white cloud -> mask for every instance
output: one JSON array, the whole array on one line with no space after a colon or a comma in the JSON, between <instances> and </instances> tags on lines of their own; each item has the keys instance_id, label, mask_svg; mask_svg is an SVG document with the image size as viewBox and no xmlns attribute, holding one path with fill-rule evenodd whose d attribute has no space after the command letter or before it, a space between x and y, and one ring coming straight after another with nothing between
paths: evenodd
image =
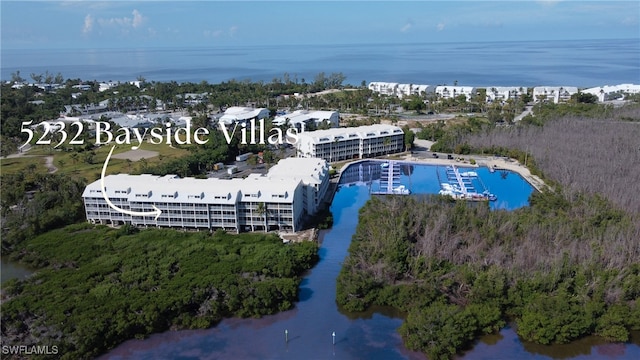
<instances>
[{"instance_id":1,"label":"white cloud","mask_svg":"<svg viewBox=\"0 0 640 360\"><path fill-rule=\"evenodd\" d=\"M130 29L135 29L141 27L147 18L142 15L136 8L132 12L132 17L123 16L125 17L98 18L95 21L101 27L107 27L118 28L125 33L128 33ZM92 29L94 24L94 19L90 14L85 17L85 22L83 32L86 33Z\"/></svg>"},{"instance_id":2,"label":"white cloud","mask_svg":"<svg viewBox=\"0 0 640 360\"><path fill-rule=\"evenodd\" d=\"M94 19L93 18L90 14L85 15L84 24L82 32L85 34L87 34L91 32L93 28Z\"/></svg>"},{"instance_id":3,"label":"white cloud","mask_svg":"<svg viewBox=\"0 0 640 360\"><path fill-rule=\"evenodd\" d=\"M134 9L132 13L133 16L132 25L135 28L139 27L144 22L144 18L140 12L136 9Z\"/></svg>"},{"instance_id":4,"label":"white cloud","mask_svg":"<svg viewBox=\"0 0 640 360\"><path fill-rule=\"evenodd\" d=\"M411 29L413 25L413 22L410 18L400 30L402 32L407 32Z\"/></svg>"},{"instance_id":5,"label":"white cloud","mask_svg":"<svg viewBox=\"0 0 640 360\"><path fill-rule=\"evenodd\" d=\"M203 30L203 35L208 38L216 38L220 37L223 33L223 31L221 30L205 30L204 32Z\"/></svg>"},{"instance_id":6,"label":"white cloud","mask_svg":"<svg viewBox=\"0 0 640 360\"><path fill-rule=\"evenodd\" d=\"M445 25L446 26L444 22L439 22L441 23L438 23L436 27L437 29L437 31L441 31L445 29Z\"/></svg>"}]
</instances>

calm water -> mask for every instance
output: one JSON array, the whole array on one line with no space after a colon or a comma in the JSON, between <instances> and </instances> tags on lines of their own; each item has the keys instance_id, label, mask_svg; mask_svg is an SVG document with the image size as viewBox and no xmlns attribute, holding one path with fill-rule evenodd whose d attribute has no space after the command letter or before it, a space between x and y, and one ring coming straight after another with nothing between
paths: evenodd
<instances>
[{"instance_id":1,"label":"calm water","mask_svg":"<svg viewBox=\"0 0 640 360\"><path fill-rule=\"evenodd\" d=\"M33 273L33 270L24 265L10 260L8 257L2 256L0 259L0 284L4 284L8 280L16 278L22 279Z\"/></svg>"},{"instance_id":2,"label":"calm water","mask_svg":"<svg viewBox=\"0 0 640 360\"><path fill-rule=\"evenodd\" d=\"M359 210L369 198L370 184L374 187L380 176L380 163L365 163L349 167L343 174L343 184L335 195L331 209L334 219L334 227L323 233L319 262L303 280L300 291L300 301L293 310L260 319L239 319L225 320L214 328L203 330L173 331L154 335L144 340L133 340L126 342L101 358L103 359L324 359L332 357L343 359L424 359L424 355L406 350L396 330L402 324L402 315L387 309L377 309L364 313L347 313L338 308L335 302L336 280L357 224ZM570 345L544 347L521 343L511 328L505 328L499 334L483 337L471 351L464 355L464 359L542 359L557 358L600 359L605 354L614 354L605 358L640 358L640 347L636 345L616 345L604 344L593 337ZM516 173L491 173L485 168L475 169L488 189L498 196L498 201L492 203L492 207L511 209L525 206L533 188ZM405 167L401 182L415 193L433 193L439 190L438 173L443 167L423 166ZM334 331L336 335L334 346L331 335ZM289 342L284 342L287 329Z\"/></svg>"},{"instance_id":3,"label":"calm water","mask_svg":"<svg viewBox=\"0 0 640 360\"><path fill-rule=\"evenodd\" d=\"M621 40L536 41L518 42L386 44L370 45L298 45L239 47L109 49L80 50L76 49L21 50L13 49L0 49L2 62L0 77L5 81L18 69L28 81L31 73L61 73L66 78L106 81L113 80L130 81L142 76L151 81L202 82L217 83L234 79L270 82L288 72L292 80L312 82L318 73L342 72L347 77L346 84L359 85L363 80L429 84L453 84L456 80L460 85L481 86L529 86L548 85L588 87L609 84L640 82L640 41L636 39Z\"/></svg>"}]
</instances>

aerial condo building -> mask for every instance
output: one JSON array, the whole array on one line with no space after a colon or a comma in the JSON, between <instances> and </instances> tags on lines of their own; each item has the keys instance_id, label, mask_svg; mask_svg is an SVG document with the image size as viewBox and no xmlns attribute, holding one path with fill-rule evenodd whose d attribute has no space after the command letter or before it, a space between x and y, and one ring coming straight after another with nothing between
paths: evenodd
<instances>
[{"instance_id":1,"label":"aerial condo building","mask_svg":"<svg viewBox=\"0 0 640 360\"><path fill-rule=\"evenodd\" d=\"M221 229L238 232L251 231L298 231L303 227L305 217L318 211L322 205L329 183L328 165L323 159L283 159L265 175L253 174L244 179L209 179L181 178L176 175L157 176L148 174L138 175L118 174L105 177L105 194L116 208L110 206L104 197L100 179L86 186L83 196L87 221L94 223L118 225L127 224L145 227L165 227L191 229ZM157 208L162 212L157 217Z\"/></svg>"},{"instance_id":2,"label":"aerial condo building","mask_svg":"<svg viewBox=\"0 0 640 360\"><path fill-rule=\"evenodd\" d=\"M320 158L330 162L352 159L360 159L401 152L404 148L404 131L398 126L377 124L365 126L345 128L337 128L298 133L298 140L295 145L297 149L298 157Z\"/></svg>"}]
</instances>

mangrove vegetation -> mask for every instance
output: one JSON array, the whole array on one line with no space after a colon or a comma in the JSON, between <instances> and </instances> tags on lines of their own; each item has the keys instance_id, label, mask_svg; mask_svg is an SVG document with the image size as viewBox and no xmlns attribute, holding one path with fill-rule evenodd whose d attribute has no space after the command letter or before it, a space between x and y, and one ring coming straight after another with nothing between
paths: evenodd
<instances>
[{"instance_id":1,"label":"mangrove vegetation","mask_svg":"<svg viewBox=\"0 0 640 360\"><path fill-rule=\"evenodd\" d=\"M207 328L227 317L258 317L290 309L298 299L298 287L303 273L317 262L317 242L307 242L284 244L278 236L271 234L228 234L223 231L194 233L155 229L141 230L127 226L116 229L86 224L78 224L51 231L23 242L13 255L39 270L26 280L11 280L3 285L2 322L2 345L56 345L63 359L88 359L98 355L126 340L172 329Z\"/></svg>"},{"instance_id":2,"label":"mangrove vegetation","mask_svg":"<svg viewBox=\"0 0 640 360\"><path fill-rule=\"evenodd\" d=\"M347 310L360 311L374 305L392 306L407 313L406 320L399 330L408 348L426 353L430 359L447 359L467 348L481 334L492 333L512 321L521 339L542 344L565 343L593 333L616 343L628 341L630 331L640 330L640 213L638 206L640 151L637 141L640 135L640 109L636 104L616 109L594 104L565 104L555 117L550 113L557 105L544 106L525 124L505 127L483 126L478 123L448 126L435 123L417 134L438 141L442 147L472 153L513 157L542 177L550 187L543 193L532 193L529 206L512 211L490 210L488 205L459 202L440 196L372 198L360 211L359 223L337 282L337 302Z\"/></svg>"}]
</instances>

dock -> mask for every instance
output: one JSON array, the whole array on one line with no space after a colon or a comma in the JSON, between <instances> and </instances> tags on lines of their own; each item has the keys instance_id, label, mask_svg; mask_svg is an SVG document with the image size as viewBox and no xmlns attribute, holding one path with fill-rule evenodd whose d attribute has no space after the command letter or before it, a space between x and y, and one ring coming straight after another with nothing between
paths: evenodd
<instances>
[{"instance_id":1,"label":"dock","mask_svg":"<svg viewBox=\"0 0 640 360\"><path fill-rule=\"evenodd\" d=\"M371 194L384 195L395 194L402 195L406 195L410 194L410 190L400 183L401 174L400 163L392 160L381 163L380 191L371 191Z\"/></svg>"},{"instance_id":2,"label":"dock","mask_svg":"<svg viewBox=\"0 0 640 360\"><path fill-rule=\"evenodd\" d=\"M448 195L458 200L483 201L494 201L498 198L493 194L489 193L487 189L483 189L482 193L479 193L474 186L471 177L477 177L480 185L484 187L484 185L475 172L469 172L461 174L458 168L454 165L446 166L446 175L448 183L441 183L442 190L440 192L441 195Z\"/></svg>"}]
</instances>

